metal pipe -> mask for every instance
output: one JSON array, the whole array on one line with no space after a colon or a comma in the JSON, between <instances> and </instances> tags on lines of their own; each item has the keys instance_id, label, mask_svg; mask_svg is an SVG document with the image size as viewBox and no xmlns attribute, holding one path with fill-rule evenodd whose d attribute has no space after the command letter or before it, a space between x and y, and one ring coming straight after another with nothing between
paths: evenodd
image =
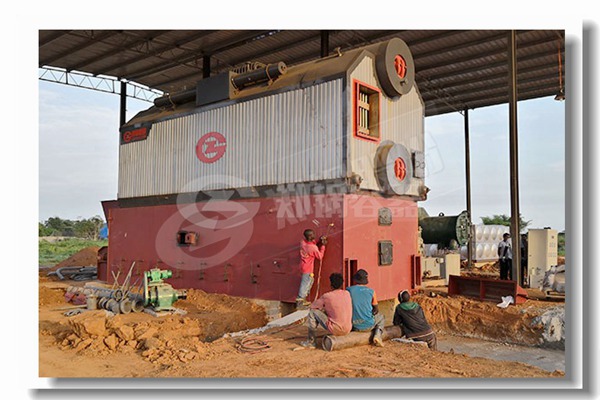
<instances>
[{"instance_id":1,"label":"metal pipe","mask_svg":"<svg viewBox=\"0 0 600 400\"><path fill-rule=\"evenodd\" d=\"M275 64L269 64L265 67L234 76L231 80L231 83L236 90L242 90L248 87L274 80L287 72L287 68L286 64L282 62L279 62Z\"/></svg>"},{"instance_id":2,"label":"metal pipe","mask_svg":"<svg viewBox=\"0 0 600 400\"><path fill-rule=\"evenodd\" d=\"M144 310L144 303L143 299L139 298L137 298L132 300L132 311L136 313L141 312Z\"/></svg>"},{"instance_id":3,"label":"metal pipe","mask_svg":"<svg viewBox=\"0 0 600 400\"><path fill-rule=\"evenodd\" d=\"M70 286L67 290L68 292L72 292L77 294L84 293L88 291L93 294L99 297L114 298L114 293L120 289L116 289L105 288L90 286L84 287L86 288ZM132 300L139 299L143 299L143 294L129 293L126 297Z\"/></svg>"},{"instance_id":4,"label":"metal pipe","mask_svg":"<svg viewBox=\"0 0 600 400\"><path fill-rule=\"evenodd\" d=\"M512 279L517 281L518 285L522 285L520 257L520 228L519 224L520 220L519 200L518 147L517 120L517 63L516 32L512 29L508 34L508 59L509 81L509 127L510 139L509 143L510 159L510 188L511 210L511 229L513 260L512 261Z\"/></svg>"},{"instance_id":5,"label":"metal pipe","mask_svg":"<svg viewBox=\"0 0 600 400\"><path fill-rule=\"evenodd\" d=\"M468 108L466 108L464 115L465 148L465 157L466 179L466 210L468 215L469 225L469 233L467 247L467 254L468 266L472 265L473 254L472 241L472 221L471 198L471 179L470 156L470 138L469 125Z\"/></svg>"},{"instance_id":6,"label":"metal pipe","mask_svg":"<svg viewBox=\"0 0 600 400\"><path fill-rule=\"evenodd\" d=\"M170 107L176 105L182 104L196 100L196 88L167 95L154 99L154 105L159 108L166 107Z\"/></svg>"},{"instance_id":7,"label":"metal pipe","mask_svg":"<svg viewBox=\"0 0 600 400\"><path fill-rule=\"evenodd\" d=\"M130 299L126 298L119 302L119 309L121 313L126 314L130 313L132 310L132 302Z\"/></svg>"}]
</instances>

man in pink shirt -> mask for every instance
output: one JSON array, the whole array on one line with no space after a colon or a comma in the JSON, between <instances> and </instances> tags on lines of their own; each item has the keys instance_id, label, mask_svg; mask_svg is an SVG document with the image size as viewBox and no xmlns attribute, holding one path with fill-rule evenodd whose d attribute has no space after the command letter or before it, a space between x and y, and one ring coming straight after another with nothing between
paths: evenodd
<instances>
[{"instance_id":1,"label":"man in pink shirt","mask_svg":"<svg viewBox=\"0 0 600 400\"><path fill-rule=\"evenodd\" d=\"M303 232L305 239L301 242L300 249L300 266L302 274L298 296L296 300L298 306L309 304L306 299L312 287L314 280L314 259L322 260L325 252L326 238L322 236L320 244L317 244L315 240L315 234L313 230L308 229Z\"/></svg>"},{"instance_id":2,"label":"man in pink shirt","mask_svg":"<svg viewBox=\"0 0 600 400\"><path fill-rule=\"evenodd\" d=\"M331 287L333 290L324 294L312 304L307 318L308 334L308 339L300 344L305 347L312 348L316 348L315 332L318 326L320 325L333 335L339 336L348 334L352 328L352 305L350 293L346 290L342 290L343 282L343 276L338 273L333 273L329 276Z\"/></svg>"}]
</instances>

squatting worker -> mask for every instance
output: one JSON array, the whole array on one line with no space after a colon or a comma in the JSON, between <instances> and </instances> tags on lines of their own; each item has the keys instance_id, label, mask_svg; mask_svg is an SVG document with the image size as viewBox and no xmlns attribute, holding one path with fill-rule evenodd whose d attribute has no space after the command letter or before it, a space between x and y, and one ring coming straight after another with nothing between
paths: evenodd
<instances>
[{"instance_id":1,"label":"squatting worker","mask_svg":"<svg viewBox=\"0 0 600 400\"><path fill-rule=\"evenodd\" d=\"M298 296L296 299L297 305L304 305L309 304L306 299L312 287L314 280L314 259L322 260L325 252L325 246L327 242L326 238L322 237L319 244L315 241L315 235L314 231L310 229L306 229L303 233L305 239L301 242L300 249L300 264L302 276Z\"/></svg>"},{"instance_id":2,"label":"squatting worker","mask_svg":"<svg viewBox=\"0 0 600 400\"><path fill-rule=\"evenodd\" d=\"M352 330L352 303L350 293L342 289L343 283L343 276L339 273L332 273L329 278L332 290L324 294L312 304L307 318L308 334L307 340L301 343L302 346L312 348L316 347L315 332L319 324L330 333L336 336L346 335Z\"/></svg>"},{"instance_id":3,"label":"squatting worker","mask_svg":"<svg viewBox=\"0 0 600 400\"><path fill-rule=\"evenodd\" d=\"M353 277L355 284L345 289L350 293L352 301L352 318L353 330L358 331L374 331L373 342L375 346L383 347L382 336L385 321L383 315L379 314L378 304L375 291L367 286L368 282L368 273L363 269L359 269Z\"/></svg>"},{"instance_id":4,"label":"squatting worker","mask_svg":"<svg viewBox=\"0 0 600 400\"><path fill-rule=\"evenodd\" d=\"M416 341L421 341L426 342L429 348L433 350L437 350L437 338L435 333L427 322L423 311L418 303L410 301L410 295L408 291L404 290L398 294L399 304L396 306L394 315L393 324L401 327L406 338Z\"/></svg>"},{"instance_id":5,"label":"squatting worker","mask_svg":"<svg viewBox=\"0 0 600 400\"><path fill-rule=\"evenodd\" d=\"M499 243L498 248L498 253L500 265L500 279L505 280L512 280L512 259L513 255L511 245L510 237L511 237L509 233L504 233L503 240Z\"/></svg>"}]
</instances>

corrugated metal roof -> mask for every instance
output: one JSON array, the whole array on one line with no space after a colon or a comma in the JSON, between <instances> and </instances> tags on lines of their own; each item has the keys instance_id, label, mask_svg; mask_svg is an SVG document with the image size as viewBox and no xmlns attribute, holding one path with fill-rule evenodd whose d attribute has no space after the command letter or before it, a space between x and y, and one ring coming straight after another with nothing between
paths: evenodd
<instances>
[{"instance_id":1,"label":"corrugated metal roof","mask_svg":"<svg viewBox=\"0 0 600 400\"><path fill-rule=\"evenodd\" d=\"M321 31L309 30L261 30L247 31L233 30L211 31L176 30L167 31L135 30L78 30L68 31L40 30L39 35L39 66L55 67L130 80L169 93L193 87L203 74L203 56L210 56L211 76L250 61L269 63L283 61L289 66L320 58ZM341 30L329 32L329 47L332 53L336 47L345 51L394 37L402 38L410 46L415 62L416 80L425 103L427 116L508 102L507 31L485 30ZM520 100L555 95L559 90L558 52L560 48L564 77L564 30L531 30L517 32L517 51L518 95Z\"/></svg>"}]
</instances>

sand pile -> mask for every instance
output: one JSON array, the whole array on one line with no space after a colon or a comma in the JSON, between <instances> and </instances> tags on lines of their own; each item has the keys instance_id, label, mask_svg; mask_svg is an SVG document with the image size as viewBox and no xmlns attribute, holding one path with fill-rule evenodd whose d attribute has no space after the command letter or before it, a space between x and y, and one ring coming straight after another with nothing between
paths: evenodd
<instances>
[{"instance_id":1,"label":"sand pile","mask_svg":"<svg viewBox=\"0 0 600 400\"><path fill-rule=\"evenodd\" d=\"M39 306L48 306L53 305L66 304L64 295L66 290L62 289L54 289L43 286L39 286Z\"/></svg>"},{"instance_id":2,"label":"sand pile","mask_svg":"<svg viewBox=\"0 0 600 400\"><path fill-rule=\"evenodd\" d=\"M53 271L59 268L66 267L75 266L79 266L83 267L88 266L97 266L97 254L100 247L94 246L90 246L79 251L68 258L57 264L52 268L45 272Z\"/></svg>"},{"instance_id":3,"label":"sand pile","mask_svg":"<svg viewBox=\"0 0 600 400\"><path fill-rule=\"evenodd\" d=\"M527 302L521 305L512 305L505 309L499 308L492 302L482 302L473 300L460 296L445 298L431 298L423 295L419 295L414 298L422 307L429 322L436 331L447 334L477 338L499 342L540 346L546 345L547 341L542 338L545 326L538 317L544 314L549 308L531 307Z\"/></svg>"}]
</instances>

